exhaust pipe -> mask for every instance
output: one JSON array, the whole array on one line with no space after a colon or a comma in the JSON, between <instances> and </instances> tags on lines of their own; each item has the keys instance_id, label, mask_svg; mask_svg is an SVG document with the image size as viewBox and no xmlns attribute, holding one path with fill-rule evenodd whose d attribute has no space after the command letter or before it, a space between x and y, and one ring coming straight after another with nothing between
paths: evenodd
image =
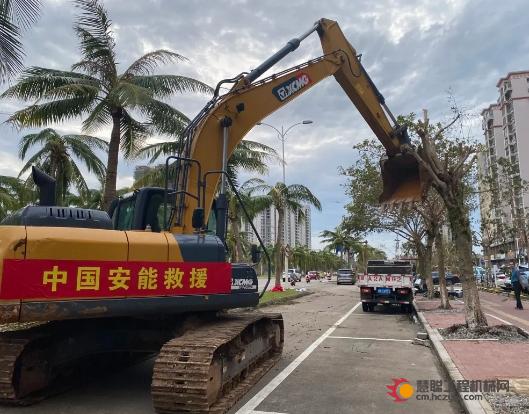
<instances>
[{"instance_id":1,"label":"exhaust pipe","mask_svg":"<svg viewBox=\"0 0 529 414\"><path fill-rule=\"evenodd\" d=\"M39 189L39 206L52 206L56 205L56 180L52 177L47 174L34 166L32 166L32 178L35 184Z\"/></svg>"}]
</instances>

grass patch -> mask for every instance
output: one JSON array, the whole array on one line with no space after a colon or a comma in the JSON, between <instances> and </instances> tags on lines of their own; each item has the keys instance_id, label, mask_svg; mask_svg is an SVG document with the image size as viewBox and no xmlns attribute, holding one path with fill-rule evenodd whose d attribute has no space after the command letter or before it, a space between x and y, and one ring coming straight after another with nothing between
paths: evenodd
<instances>
[{"instance_id":1,"label":"grass patch","mask_svg":"<svg viewBox=\"0 0 529 414\"><path fill-rule=\"evenodd\" d=\"M278 292L266 291L262 298L261 298L259 303L259 307L286 303L298 298L309 294L313 292L305 291L298 291L294 289L287 289L282 292Z\"/></svg>"}]
</instances>

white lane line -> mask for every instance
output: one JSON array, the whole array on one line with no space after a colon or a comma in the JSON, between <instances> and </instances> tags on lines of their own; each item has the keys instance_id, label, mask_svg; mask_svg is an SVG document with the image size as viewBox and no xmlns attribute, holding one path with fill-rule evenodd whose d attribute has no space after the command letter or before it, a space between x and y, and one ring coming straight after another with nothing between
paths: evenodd
<instances>
[{"instance_id":1,"label":"white lane line","mask_svg":"<svg viewBox=\"0 0 529 414\"><path fill-rule=\"evenodd\" d=\"M273 412L257 411L252 411L252 414L288 414L286 413Z\"/></svg>"},{"instance_id":2,"label":"white lane line","mask_svg":"<svg viewBox=\"0 0 529 414\"><path fill-rule=\"evenodd\" d=\"M507 325L511 325L513 324L509 322L494 315L487 313L486 314L486 315L498 320L503 323Z\"/></svg>"},{"instance_id":3,"label":"white lane line","mask_svg":"<svg viewBox=\"0 0 529 414\"><path fill-rule=\"evenodd\" d=\"M382 341L407 342L412 342L412 340L408 339L403 339L383 338L363 337L359 337L339 336L328 336L328 338L336 339L340 339L361 340Z\"/></svg>"},{"instance_id":4,"label":"white lane line","mask_svg":"<svg viewBox=\"0 0 529 414\"><path fill-rule=\"evenodd\" d=\"M497 341L500 339L496 338L454 338L447 338L442 340L449 341L480 341L478 342L485 341Z\"/></svg>"},{"instance_id":5,"label":"white lane line","mask_svg":"<svg viewBox=\"0 0 529 414\"><path fill-rule=\"evenodd\" d=\"M301 364L320 344L334 332L336 328L344 322L361 304L361 302L359 302L344 315L332 326L306 349L282 371L277 375L251 399L242 407L235 414L249 414L254 413L256 408Z\"/></svg>"}]
</instances>

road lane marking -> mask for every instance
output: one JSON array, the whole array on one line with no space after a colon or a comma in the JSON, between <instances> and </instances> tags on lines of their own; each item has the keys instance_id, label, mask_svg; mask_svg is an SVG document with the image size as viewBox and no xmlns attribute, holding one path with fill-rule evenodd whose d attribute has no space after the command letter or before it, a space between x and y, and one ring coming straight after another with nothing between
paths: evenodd
<instances>
[{"instance_id":1,"label":"road lane marking","mask_svg":"<svg viewBox=\"0 0 529 414\"><path fill-rule=\"evenodd\" d=\"M512 325L513 324L505 320L493 315L489 313L486 313L486 315L498 320L503 323L508 325Z\"/></svg>"},{"instance_id":2,"label":"road lane marking","mask_svg":"<svg viewBox=\"0 0 529 414\"><path fill-rule=\"evenodd\" d=\"M496 338L446 338L443 340L448 341L497 341L500 339Z\"/></svg>"},{"instance_id":3,"label":"road lane marking","mask_svg":"<svg viewBox=\"0 0 529 414\"><path fill-rule=\"evenodd\" d=\"M242 407L235 414L248 414L255 413L255 409L304 361L319 345L335 331L337 327L343 323L361 304L361 302L359 302L344 315L323 334L317 339L307 348L293 361L266 385Z\"/></svg>"},{"instance_id":4,"label":"road lane marking","mask_svg":"<svg viewBox=\"0 0 529 414\"><path fill-rule=\"evenodd\" d=\"M265 411L267 412L263 411L252 411L252 414L287 414L287 413L271 412Z\"/></svg>"},{"instance_id":5,"label":"road lane marking","mask_svg":"<svg viewBox=\"0 0 529 414\"><path fill-rule=\"evenodd\" d=\"M404 339L384 338L362 337L339 336L328 336L328 338L333 339L342 339L359 340L363 340L382 341L386 341L405 342L412 342L412 340L408 339Z\"/></svg>"}]
</instances>

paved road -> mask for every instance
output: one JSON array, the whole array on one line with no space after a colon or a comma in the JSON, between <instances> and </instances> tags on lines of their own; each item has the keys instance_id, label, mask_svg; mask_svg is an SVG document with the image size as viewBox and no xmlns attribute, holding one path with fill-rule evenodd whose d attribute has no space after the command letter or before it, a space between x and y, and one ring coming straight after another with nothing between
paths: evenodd
<instances>
[{"instance_id":1,"label":"paved road","mask_svg":"<svg viewBox=\"0 0 529 414\"><path fill-rule=\"evenodd\" d=\"M311 284L316 293L303 298L295 305L282 305L270 309L282 313L286 322L287 344L282 361L230 412L238 414L286 413L290 414L333 413L392 413L415 412L460 413L461 409L455 401L420 401L413 398L401 403L395 403L387 394L386 385L392 384L392 378L407 378L413 387L418 380L441 380L448 384L437 364L436 358L429 348L410 344L419 329L407 315L379 310L374 313L363 313L358 303L359 295L356 287L346 286L337 286L333 283Z\"/></svg>"},{"instance_id":2,"label":"paved road","mask_svg":"<svg viewBox=\"0 0 529 414\"><path fill-rule=\"evenodd\" d=\"M460 413L460 408L454 401L419 401L414 398L399 404L386 394L386 385L391 384L393 378L407 378L414 387L417 380L445 380L430 349L409 343L419 328L406 314L363 313L358 305L358 288L351 286L337 286L333 283L313 282L308 287L314 294L298 299L296 303L266 308L268 310L282 312L285 318L286 340L283 358L230 413L255 413L259 412L299 414L322 413L390 413L417 412ZM0 407L0 414L108 414L112 413L143 414L153 413L149 392L150 380L153 362L150 360L119 373L108 375L97 383L92 383L27 408ZM296 366L290 365L296 359Z\"/></svg>"}]
</instances>

